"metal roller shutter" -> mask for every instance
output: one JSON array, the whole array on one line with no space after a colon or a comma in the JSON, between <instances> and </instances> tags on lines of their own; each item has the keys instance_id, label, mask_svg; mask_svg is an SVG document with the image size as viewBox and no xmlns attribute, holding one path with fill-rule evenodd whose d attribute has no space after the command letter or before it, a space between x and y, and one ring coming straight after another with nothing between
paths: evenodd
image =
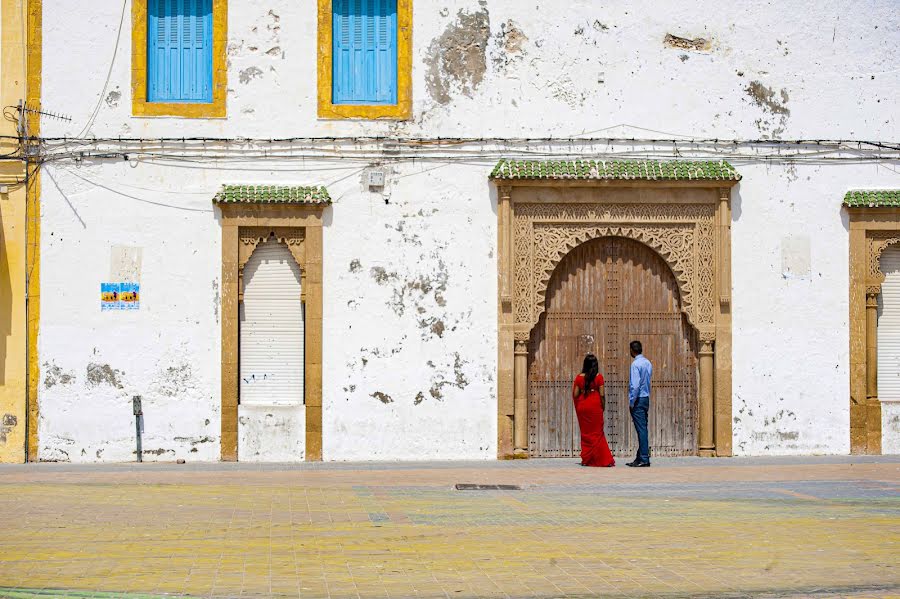
<instances>
[{"instance_id":1,"label":"metal roller shutter","mask_svg":"<svg viewBox=\"0 0 900 599\"><path fill-rule=\"evenodd\" d=\"M880 263L885 279L879 299L879 309L877 335L878 361L878 396L881 401L900 401L900 247L895 245L888 248L883 252Z\"/></svg>"},{"instance_id":2,"label":"metal roller shutter","mask_svg":"<svg viewBox=\"0 0 900 599\"><path fill-rule=\"evenodd\" d=\"M240 340L240 403L247 405L302 405L304 401L304 317L301 299L301 271L286 245L272 240L259 245L244 268L244 300L241 307Z\"/></svg>"}]
</instances>

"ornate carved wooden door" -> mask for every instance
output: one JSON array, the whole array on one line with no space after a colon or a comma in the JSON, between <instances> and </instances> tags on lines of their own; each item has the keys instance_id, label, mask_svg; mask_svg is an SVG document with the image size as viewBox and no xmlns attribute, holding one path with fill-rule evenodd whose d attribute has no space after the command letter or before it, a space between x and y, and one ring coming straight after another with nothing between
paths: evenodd
<instances>
[{"instance_id":1,"label":"ornate carved wooden door","mask_svg":"<svg viewBox=\"0 0 900 599\"><path fill-rule=\"evenodd\" d=\"M571 396L571 386L587 352L597 355L606 384L606 432L613 454L632 457L638 446L628 408L629 341L636 339L642 342L645 355L654 365L649 428L652 454L656 456L693 455L697 453L697 403L696 332L687 322L681 311L678 285L670 268L656 252L641 243L624 238L610 237L591 241L574 248L555 269L547 291L546 310L532 333L529 358L529 450L533 457L578 457L580 453L580 436Z\"/></svg>"}]
</instances>

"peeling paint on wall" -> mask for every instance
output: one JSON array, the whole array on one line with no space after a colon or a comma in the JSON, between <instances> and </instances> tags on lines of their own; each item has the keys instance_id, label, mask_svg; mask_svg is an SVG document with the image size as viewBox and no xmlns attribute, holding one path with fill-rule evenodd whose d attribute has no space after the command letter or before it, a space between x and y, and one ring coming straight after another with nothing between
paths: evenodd
<instances>
[{"instance_id":1,"label":"peeling paint on wall","mask_svg":"<svg viewBox=\"0 0 900 599\"><path fill-rule=\"evenodd\" d=\"M49 362L45 362L42 369L45 374L44 381L44 386L48 389L53 387L58 384L67 385L75 383L75 373L63 371L63 369L57 365Z\"/></svg>"},{"instance_id":2,"label":"peeling paint on wall","mask_svg":"<svg viewBox=\"0 0 900 599\"><path fill-rule=\"evenodd\" d=\"M712 44L711 40L702 37L692 38L677 36L667 32L663 42L666 47L690 51L704 52L708 51L712 48Z\"/></svg>"},{"instance_id":3,"label":"peeling paint on wall","mask_svg":"<svg viewBox=\"0 0 900 599\"><path fill-rule=\"evenodd\" d=\"M455 352L453 355L452 374L452 378L448 379L443 376L443 369L436 368L435 362L429 361L427 365L432 374L432 384L428 392L431 397L436 400L442 401L444 397L444 388L449 386L463 390L468 386L469 381L463 370L464 366L467 364L462 358L460 354Z\"/></svg>"},{"instance_id":4,"label":"peeling paint on wall","mask_svg":"<svg viewBox=\"0 0 900 599\"><path fill-rule=\"evenodd\" d=\"M173 440L180 442L186 442L193 446L194 446L206 443L212 443L217 440L209 436L205 436L198 438L184 437L180 437L176 436Z\"/></svg>"},{"instance_id":5,"label":"peeling paint on wall","mask_svg":"<svg viewBox=\"0 0 900 599\"><path fill-rule=\"evenodd\" d=\"M125 373L119 370L113 368L108 364L92 363L87 364L86 379L89 386L109 385L118 389L123 389L121 378Z\"/></svg>"},{"instance_id":6,"label":"peeling paint on wall","mask_svg":"<svg viewBox=\"0 0 900 599\"><path fill-rule=\"evenodd\" d=\"M774 89L767 87L758 81L752 81L745 90L747 94L756 105L773 114L790 115L790 111L786 106L789 99L788 93L783 89L777 94Z\"/></svg>"},{"instance_id":7,"label":"peeling paint on wall","mask_svg":"<svg viewBox=\"0 0 900 599\"><path fill-rule=\"evenodd\" d=\"M117 107L122 96L121 92L117 85L116 89L110 91L107 95L105 99L106 104L111 108Z\"/></svg>"},{"instance_id":8,"label":"peeling paint on wall","mask_svg":"<svg viewBox=\"0 0 900 599\"><path fill-rule=\"evenodd\" d=\"M212 279L213 301L213 310L216 324L220 323L219 322L219 307L221 302L221 298L219 290L219 284L218 279Z\"/></svg>"},{"instance_id":9,"label":"peeling paint on wall","mask_svg":"<svg viewBox=\"0 0 900 599\"><path fill-rule=\"evenodd\" d=\"M598 19L594 19L593 21L589 20L576 26L574 30L574 35L577 41L582 44L588 44L594 47L599 47L601 36L610 32L610 26Z\"/></svg>"},{"instance_id":10,"label":"peeling paint on wall","mask_svg":"<svg viewBox=\"0 0 900 599\"><path fill-rule=\"evenodd\" d=\"M393 398L385 393L380 391L371 394L370 396L376 399L382 403L385 404L393 403Z\"/></svg>"},{"instance_id":11,"label":"peeling paint on wall","mask_svg":"<svg viewBox=\"0 0 900 599\"><path fill-rule=\"evenodd\" d=\"M248 84L252 80L262 76L263 72L261 69L255 66L253 66L241 70L239 73L239 79L240 83L244 84Z\"/></svg>"},{"instance_id":12,"label":"peeling paint on wall","mask_svg":"<svg viewBox=\"0 0 900 599\"><path fill-rule=\"evenodd\" d=\"M426 86L430 96L437 103L443 105L450 103L453 93L460 93L471 98L484 79L487 68L486 54L490 33L489 13L485 2L481 1L481 10L472 13L462 10L458 12L456 21L448 25L443 33L430 44L425 62L427 68L426 79Z\"/></svg>"},{"instance_id":13,"label":"peeling paint on wall","mask_svg":"<svg viewBox=\"0 0 900 599\"><path fill-rule=\"evenodd\" d=\"M882 453L886 455L895 455L900 454L900 402L892 401L882 401Z\"/></svg>"},{"instance_id":14,"label":"peeling paint on wall","mask_svg":"<svg viewBox=\"0 0 900 599\"><path fill-rule=\"evenodd\" d=\"M437 270L432 274L418 274L404 280L398 272L388 271L382 267L373 267L370 271L372 278L380 285L386 285L392 282L400 282L393 286L393 293L387 304L398 317L402 317L409 309L414 308L420 314L425 313L426 309L422 303L427 301L432 302L439 307L443 307L447 304L444 295L447 289L449 277L446 266L442 259L436 258ZM431 327L430 323L423 323L422 327Z\"/></svg>"},{"instance_id":15,"label":"peeling paint on wall","mask_svg":"<svg viewBox=\"0 0 900 599\"><path fill-rule=\"evenodd\" d=\"M18 419L14 414L5 413L0 420L0 443L6 443L8 436L17 425L18 423Z\"/></svg>"},{"instance_id":16,"label":"peeling paint on wall","mask_svg":"<svg viewBox=\"0 0 900 599\"><path fill-rule=\"evenodd\" d=\"M523 61L527 53L525 49L528 38L515 20L510 19L500 24L500 31L494 35L494 49L492 53L492 60L496 69L500 71L508 69L513 65Z\"/></svg>"},{"instance_id":17,"label":"peeling paint on wall","mask_svg":"<svg viewBox=\"0 0 900 599\"><path fill-rule=\"evenodd\" d=\"M156 392L168 397L176 397L183 394L189 388L192 378L192 366L188 363L184 363L176 366L170 366L164 369L160 372L156 383L153 387Z\"/></svg>"},{"instance_id":18,"label":"peeling paint on wall","mask_svg":"<svg viewBox=\"0 0 900 599\"><path fill-rule=\"evenodd\" d=\"M744 90L752 103L763 110L765 116L755 121L756 126L764 138L770 136L777 139L784 131L787 125L787 120L791 113L786 105L789 99L788 91L782 89L777 92L772 88L767 87L759 81L752 81Z\"/></svg>"}]
</instances>

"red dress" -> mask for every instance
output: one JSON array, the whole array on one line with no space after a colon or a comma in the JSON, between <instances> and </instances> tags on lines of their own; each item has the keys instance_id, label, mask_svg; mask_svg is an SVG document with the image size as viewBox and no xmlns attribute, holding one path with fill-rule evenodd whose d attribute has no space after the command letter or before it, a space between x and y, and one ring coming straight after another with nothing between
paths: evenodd
<instances>
[{"instance_id":1,"label":"red dress","mask_svg":"<svg viewBox=\"0 0 900 599\"><path fill-rule=\"evenodd\" d=\"M574 386L583 391L574 401L581 434L582 456L582 464L586 466L603 467L615 466L615 462L608 445L604 432L604 413L599 389L604 383L603 376L598 374L592 383L587 393L583 392L585 380L583 374L579 374L575 379Z\"/></svg>"}]
</instances>

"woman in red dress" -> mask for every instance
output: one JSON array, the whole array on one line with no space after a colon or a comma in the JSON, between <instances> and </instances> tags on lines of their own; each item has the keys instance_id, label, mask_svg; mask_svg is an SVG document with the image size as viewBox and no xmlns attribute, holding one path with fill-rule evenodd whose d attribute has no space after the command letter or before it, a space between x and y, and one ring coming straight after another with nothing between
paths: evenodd
<instances>
[{"instance_id":1,"label":"woman in red dress","mask_svg":"<svg viewBox=\"0 0 900 599\"><path fill-rule=\"evenodd\" d=\"M582 373L577 376L574 382L572 394L581 433L582 457L581 466L604 467L614 467L615 462L608 445L604 432L604 409L605 405L604 386L604 379L599 373L599 366L597 358L593 354L589 354L584 358Z\"/></svg>"}]
</instances>

